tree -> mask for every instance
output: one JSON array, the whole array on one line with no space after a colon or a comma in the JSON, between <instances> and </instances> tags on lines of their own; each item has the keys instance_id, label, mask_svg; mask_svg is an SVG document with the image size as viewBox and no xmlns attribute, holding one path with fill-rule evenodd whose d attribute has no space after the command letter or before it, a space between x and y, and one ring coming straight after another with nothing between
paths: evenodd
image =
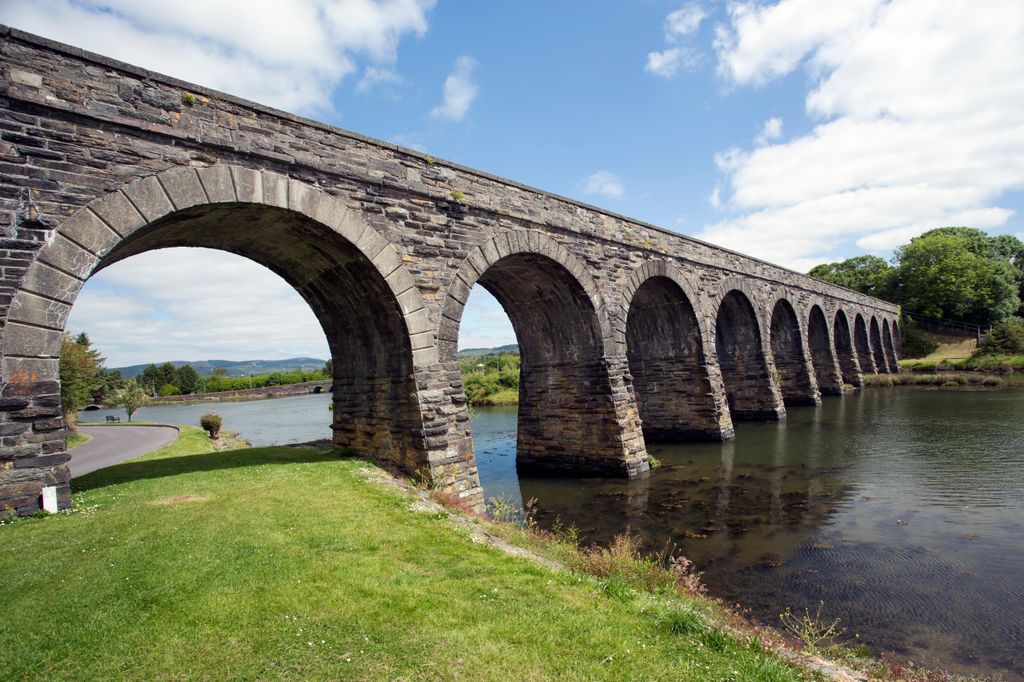
<instances>
[{"instance_id":1,"label":"tree","mask_svg":"<svg viewBox=\"0 0 1024 682\"><path fill-rule=\"evenodd\" d=\"M986 338L987 342L980 354L996 354L1015 355L1024 354L1024 319L1018 318L1009 318L996 324Z\"/></svg>"},{"instance_id":2,"label":"tree","mask_svg":"<svg viewBox=\"0 0 1024 682\"><path fill-rule=\"evenodd\" d=\"M1019 287L1011 262L998 256L968 228L944 228L923 234L897 250L896 256L899 263L894 275L894 287L898 301L910 310L926 316L950 318L985 324L1003 319L1013 314L1020 306Z\"/></svg>"},{"instance_id":3,"label":"tree","mask_svg":"<svg viewBox=\"0 0 1024 682\"><path fill-rule=\"evenodd\" d=\"M166 397L170 396L181 395L182 392L179 387L172 384L163 384L158 391L158 395L161 397Z\"/></svg>"},{"instance_id":4,"label":"tree","mask_svg":"<svg viewBox=\"0 0 1024 682\"><path fill-rule=\"evenodd\" d=\"M91 392L91 402L99 404L107 404L117 391L124 387L124 380L120 370L116 370L100 369Z\"/></svg>"},{"instance_id":5,"label":"tree","mask_svg":"<svg viewBox=\"0 0 1024 682\"><path fill-rule=\"evenodd\" d=\"M150 394L154 394L160 385L161 378L159 369L155 365L151 364L144 369L139 378L138 383Z\"/></svg>"},{"instance_id":6,"label":"tree","mask_svg":"<svg viewBox=\"0 0 1024 682\"><path fill-rule=\"evenodd\" d=\"M129 423L133 415L137 410L148 402L148 396L145 390L133 379L127 382L122 390L118 392L114 401L115 405L122 407L126 411Z\"/></svg>"},{"instance_id":7,"label":"tree","mask_svg":"<svg viewBox=\"0 0 1024 682\"><path fill-rule=\"evenodd\" d=\"M952 318L986 325L1017 313L1024 314L1024 242L1010 235L991 236L975 227L939 227L925 232L897 250L892 268L880 257L868 255L816 266L808 273L817 278L898 303L911 312L926 316Z\"/></svg>"},{"instance_id":8,"label":"tree","mask_svg":"<svg viewBox=\"0 0 1024 682\"><path fill-rule=\"evenodd\" d=\"M181 393L188 394L196 392L196 388L200 377L197 371L190 365L186 364L176 369L174 375L174 381L171 383L179 388Z\"/></svg>"},{"instance_id":9,"label":"tree","mask_svg":"<svg viewBox=\"0 0 1024 682\"><path fill-rule=\"evenodd\" d=\"M893 268L880 257L872 255L863 255L838 262L818 265L811 269L809 274L813 277L849 288L873 296L888 299L892 296L892 288Z\"/></svg>"},{"instance_id":10,"label":"tree","mask_svg":"<svg viewBox=\"0 0 1024 682\"><path fill-rule=\"evenodd\" d=\"M326 378L333 378L333 359L328 359L325 363L322 372Z\"/></svg>"},{"instance_id":11,"label":"tree","mask_svg":"<svg viewBox=\"0 0 1024 682\"><path fill-rule=\"evenodd\" d=\"M226 368L220 367L214 367L211 372L210 377L214 379L223 379L228 376L228 372Z\"/></svg>"},{"instance_id":12,"label":"tree","mask_svg":"<svg viewBox=\"0 0 1024 682\"><path fill-rule=\"evenodd\" d=\"M90 342L86 334L83 333L74 338L67 334L62 337L59 370L61 385L61 406L66 427L71 434L77 434L77 412L89 402L104 360L95 349L90 348Z\"/></svg>"}]
</instances>

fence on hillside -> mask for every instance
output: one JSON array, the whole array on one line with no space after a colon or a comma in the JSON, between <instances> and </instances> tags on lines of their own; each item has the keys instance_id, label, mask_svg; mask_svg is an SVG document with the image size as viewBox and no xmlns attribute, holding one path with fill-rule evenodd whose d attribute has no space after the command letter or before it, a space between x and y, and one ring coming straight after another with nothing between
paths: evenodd
<instances>
[{"instance_id":1,"label":"fence on hillside","mask_svg":"<svg viewBox=\"0 0 1024 682\"><path fill-rule=\"evenodd\" d=\"M904 309L903 314L913 321L919 330L946 335L977 339L980 348L984 343L984 335L991 331L992 325L983 325L955 320L927 317Z\"/></svg>"}]
</instances>

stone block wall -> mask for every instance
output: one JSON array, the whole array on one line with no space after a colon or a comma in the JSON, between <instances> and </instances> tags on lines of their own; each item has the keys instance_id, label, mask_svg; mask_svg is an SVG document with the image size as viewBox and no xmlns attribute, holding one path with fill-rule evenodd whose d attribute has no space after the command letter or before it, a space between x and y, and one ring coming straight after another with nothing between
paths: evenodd
<instances>
[{"instance_id":1,"label":"stone block wall","mask_svg":"<svg viewBox=\"0 0 1024 682\"><path fill-rule=\"evenodd\" d=\"M537 433L545 448L519 440L521 452L542 451L581 471L611 457L619 475L641 475L647 466L635 380L630 372L626 329L633 293L655 270L679 283L700 325L703 360L691 385L709 387L703 420L709 433L732 434L722 382L723 368L739 368L765 403L736 413L782 414L769 330L772 305L780 297L790 301L805 331L811 306L818 304L830 321L839 310L872 322L868 340L878 368L896 370L891 330L883 351L882 322L890 331L898 320L896 306L763 262L562 197L9 29L0 31L0 434L0 504L30 511L33 486L57 483L67 503L67 472L61 420L54 412L60 334L80 286L96 269L153 248L192 245L226 249L261 262L294 285L323 323L337 366L350 365L335 381L335 441L355 443L410 470L421 470L472 504L482 501L456 352L462 309L474 284L503 292L525 356L520 434ZM752 308L762 352L757 362L716 355L716 324L720 304L731 291L741 292ZM609 439L615 452L590 452L563 438L556 452L548 446L558 420L570 420L566 433ZM549 413L538 408L545 399L550 406L559 386L572 386L579 401ZM693 400L675 400L679 421L692 420ZM362 413L355 412L356 385L368 387ZM556 382L551 389L530 378L530 368ZM358 415L354 427L343 421L344 414Z\"/></svg>"}]
</instances>

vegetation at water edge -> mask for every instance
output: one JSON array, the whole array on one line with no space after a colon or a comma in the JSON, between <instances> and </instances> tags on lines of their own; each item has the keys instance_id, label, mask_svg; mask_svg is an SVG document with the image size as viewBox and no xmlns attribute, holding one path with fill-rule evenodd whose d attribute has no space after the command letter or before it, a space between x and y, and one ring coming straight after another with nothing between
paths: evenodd
<instances>
[{"instance_id":1,"label":"vegetation at water edge","mask_svg":"<svg viewBox=\"0 0 1024 682\"><path fill-rule=\"evenodd\" d=\"M470 404L475 406L512 405L518 404L520 371L520 357L518 353L495 353L497 354L471 356L460 359L460 368L465 391Z\"/></svg>"}]
</instances>

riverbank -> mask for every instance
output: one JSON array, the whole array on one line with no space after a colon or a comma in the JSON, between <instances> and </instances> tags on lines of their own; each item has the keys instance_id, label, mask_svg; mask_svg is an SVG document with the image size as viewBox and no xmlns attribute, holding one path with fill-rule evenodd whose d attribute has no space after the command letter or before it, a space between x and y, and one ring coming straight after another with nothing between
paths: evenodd
<instances>
[{"instance_id":1,"label":"riverbank","mask_svg":"<svg viewBox=\"0 0 1024 682\"><path fill-rule=\"evenodd\" d=\"M325 380L256 388L206 393L166 396L151 398L148 404L155 405L169 404L184 405L211 402L235 402L290 397L298 395L329 393L333 382L329 380Z\"/></svg>"},{"instance_id":2,"label":"riverbank","mask_svg":"<svg viewBox=\"0 0 1024 682\"><path fill-rule=\"evenodd\" d=\"M950 370L937 372L907 371L896 374L871 374L863 376L863 386L867 388L876 387L909 386L926 386L957 389L962 388L979 388L992 389L1024 386L1024 375L1012 375L994 374L980 371L960 372Z\"/></svg>"},{"instance_id":3,"label":"riverbank","mask_svg":"<svg viewBox=\"0 0 1024 682\"><path fill-rule=\"evenodd\" d=\"M719 628L720 608L704 598L681 594L666 583L646 589L623 561L601 578L536 560L521 548L513 557L484 540L495 528L430 504L399 486L379 484L387 475L360 459L341 459L331 450L281 447L209 452L209 443L189 438L145 457L101 470L74 481L75 511L45 518L18 520L1 528L0 572L9 577L0 587L6 615L0 628L7 653L0 662L0 678L64 677L85 678L271 677L392 679L396 677L442 679L618 679L635 678L797 680L817 676L767 651L761 637L743 638Z\"/></svg>"}]
</instances>

